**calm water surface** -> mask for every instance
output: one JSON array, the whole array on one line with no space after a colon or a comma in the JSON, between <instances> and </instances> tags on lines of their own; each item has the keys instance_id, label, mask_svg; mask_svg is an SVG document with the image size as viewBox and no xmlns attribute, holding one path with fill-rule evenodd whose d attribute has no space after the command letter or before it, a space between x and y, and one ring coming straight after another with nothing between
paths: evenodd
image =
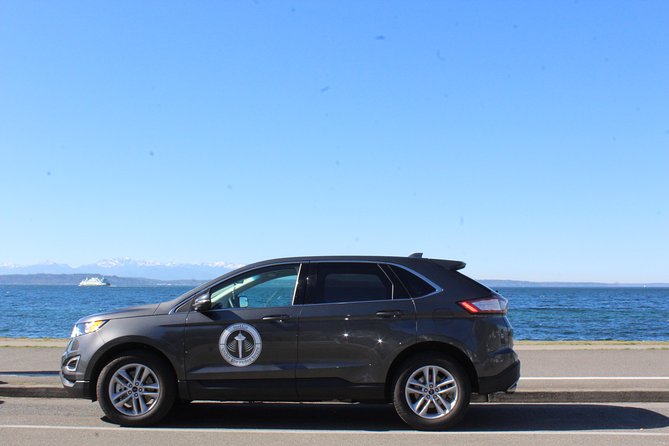
<instances>
[{"instance_id":1,"label":"calm water surface","mask_svg":"<svg viewBox=\"0 0 669 446\"><path fill-rule=\"evenodd\" d=\"M515 339L542 340L656 340L669 341L669 288L501 288L497 290L510 301L509 319L514 327ZM0 337L68 337L74 321L85 315L130 306L165 301L176 297L189 290L189 287L87 287L65 286L0 286L0 295L3 310L0 314Z\"/></svg>"}]
</instances>

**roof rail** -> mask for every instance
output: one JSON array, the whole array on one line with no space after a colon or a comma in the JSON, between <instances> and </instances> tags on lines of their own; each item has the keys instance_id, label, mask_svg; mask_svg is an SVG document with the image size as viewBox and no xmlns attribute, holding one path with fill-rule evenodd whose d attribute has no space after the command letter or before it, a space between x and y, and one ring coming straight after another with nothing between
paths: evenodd
<instances>
[{"instance_id":1,"label":"roof rail","mask_svg":"<svg viewBox=\"0 0 669 446\"><path fill-rule=\"evenodd\" d=\"M423 253L421 252L416 252L418 253L413 253L407 257L414 258L421 258L423 257Z\"/></svg>"}]
</instances>

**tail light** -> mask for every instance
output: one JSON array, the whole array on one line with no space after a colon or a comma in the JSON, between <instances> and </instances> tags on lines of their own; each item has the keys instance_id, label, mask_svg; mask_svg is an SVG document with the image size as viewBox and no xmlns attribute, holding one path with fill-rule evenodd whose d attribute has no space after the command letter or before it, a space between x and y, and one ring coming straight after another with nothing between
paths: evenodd
<instances>
[{"instance_id":1,"label":"tail light","mask_svg":"<svg viewBox=\"0 0 669 446\"><path fill-rule=\"evenodd\" d=\"M499 296L466 300L457 303L471 314L507 314L508 301L504 298Z\"/></svg>"}]
</instances>

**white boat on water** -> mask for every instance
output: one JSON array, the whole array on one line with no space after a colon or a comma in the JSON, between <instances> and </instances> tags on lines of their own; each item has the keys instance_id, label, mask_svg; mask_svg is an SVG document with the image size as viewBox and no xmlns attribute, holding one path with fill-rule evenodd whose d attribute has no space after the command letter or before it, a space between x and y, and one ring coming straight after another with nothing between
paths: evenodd
<instances>
[{"instance_id":1,"label":"white boat on water","mask_svg":"<svg viewBox=\"0 0 669 446\"><path fill-rule=\"evenodd\" d=\"M104 279L105 278L95 277L90 277L92 278L87 277L86 279L82 280L79 284L79 286L108 286L111 284Z\"/></svg>"}]
</instances>

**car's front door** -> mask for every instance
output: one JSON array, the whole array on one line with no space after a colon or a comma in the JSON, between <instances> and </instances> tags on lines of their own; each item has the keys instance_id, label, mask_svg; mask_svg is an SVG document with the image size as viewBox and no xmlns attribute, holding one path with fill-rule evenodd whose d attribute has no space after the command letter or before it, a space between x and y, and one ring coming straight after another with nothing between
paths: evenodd
<instances>
[{"instance_id":1,"label":"car's front door","mask_svg":"<svg viewBox=\"0 0 669 446\"><path fill-rule=\"evenodd\" d=\"M208 290L212 307L206 311L190 311L187 318L185 333L185 371L191 398L212 399L277 400L296 399L295 376L297 346L298 308L292 305L298 289L301 264L281 264L256 269L242 273Z\"/></svg>"},{"instance_id":2,"label":"car's front door","mask_svg":"<svg viewBox=\"0 0 669 446\"><path fill-rule=\"evenodd\" d=\"M328 398L371 400L384 398L386 373L392 361L400 351L416 341L416 323L414 302L396 288L400 287L381 266L375 263L357 262L311 262L309 270L307 287L302 304L298 341L298 356L299 366L296 373L299 397L304 400Z\"/></svg>"}]
</instances>

